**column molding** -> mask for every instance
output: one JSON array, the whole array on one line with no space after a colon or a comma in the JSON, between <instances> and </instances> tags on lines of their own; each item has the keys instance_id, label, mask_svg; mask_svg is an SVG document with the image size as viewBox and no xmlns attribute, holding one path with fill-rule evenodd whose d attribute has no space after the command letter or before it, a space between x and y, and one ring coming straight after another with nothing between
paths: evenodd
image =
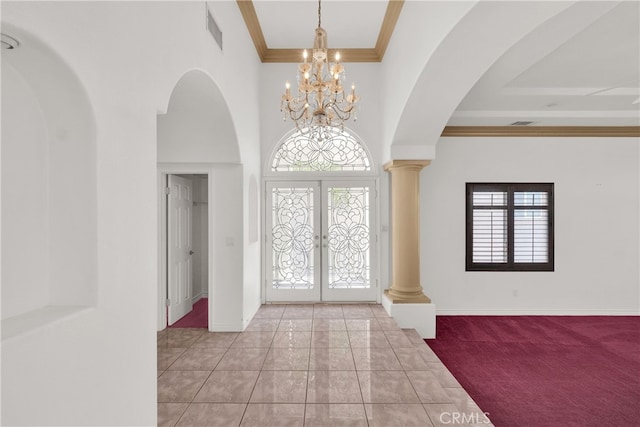
<instances>
[{"instance_id":1,"label":"column molding","mask_svg":"<svg viewBox=\"0 0 640 427\"><path fill-rule=\"evenodd\" d=\"M420 170L427 166L431 163L431 160L392 160L386 163L385 163L383 167L385 171L390 171L390 170L402 167L407 168L417 168Z\"/></svg>"},{"instance_id":2,"label":"column molding","mask_svg":"<svg viewBox=\"0 0 640 427\"><path fill-rule=\"evenodd\" d=\"M385 291L386 296L394 303L430 303L431 301L423 292L420 282L420 240L419 225L420 221L419 210L419 174L422 169L430 164L431 160L392 160L384 165L384 170L391 174L391 225L392 239L391 243L392 255L392 279L390 288Z\"/></svg>"}]
</instances>

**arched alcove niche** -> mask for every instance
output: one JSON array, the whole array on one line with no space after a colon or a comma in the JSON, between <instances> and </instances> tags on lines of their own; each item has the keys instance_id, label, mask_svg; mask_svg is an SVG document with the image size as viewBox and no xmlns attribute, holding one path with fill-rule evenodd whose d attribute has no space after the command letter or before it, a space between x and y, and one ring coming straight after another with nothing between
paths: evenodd
<instances>
[{"instance_id":1,"label":"arched alcove niche","mask_svg":"<svg viewBox=\"0 0 640 427\"><path fill-rule=\"evenodd\" d=\"M65 313L76 310L69 307L95 306L97 297L97 209L96 186L96 135L94 114L87 95L79 79L53 48L22 29L3 24L2 31L20 42L19 46L13 50L2 49L2 301L3 339L48 322Z\"/></svg>"},{"instance_id":2,"label":"arched alcove niche","mask_svg":"<svg viewBox=\"0 0 640 427\"><path fill-rule=\"evenodd\" d=\"M171 93L166 114L159 114L157 118L157 156L159 172L159 188L162 189L166 182L166 176L174 174L206 174L208 191L208 260L209 331L241 331L243 327L240 314L243 310L243 289L244 217L244 186L239 147L233 120L226 102L218 86L208 73L195 69L187 72L178 80ZM159 271L158 330L167 326L166 311L164 304L167 287L166 266L165 217L166 197L160 197L159 210L160 226Z\"/></svg>"}]
</instances>

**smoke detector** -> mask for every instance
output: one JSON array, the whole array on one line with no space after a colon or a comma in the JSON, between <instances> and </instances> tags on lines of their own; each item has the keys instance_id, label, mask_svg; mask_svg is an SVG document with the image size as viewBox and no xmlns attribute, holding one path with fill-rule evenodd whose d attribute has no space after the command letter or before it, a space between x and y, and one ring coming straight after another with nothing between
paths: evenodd
<instances>
[{"instance_id":1,"label":"smoke detector","mask_svg":"<svg viewBox=\"0 0 640 427\"><path fill-rule=\"evenodd\" d=\"M19 46L19 42L14 38L2 33L1 36L1 40L2 48L5 49L10 50L15 49Z\"/></svg>"}]
</instances>

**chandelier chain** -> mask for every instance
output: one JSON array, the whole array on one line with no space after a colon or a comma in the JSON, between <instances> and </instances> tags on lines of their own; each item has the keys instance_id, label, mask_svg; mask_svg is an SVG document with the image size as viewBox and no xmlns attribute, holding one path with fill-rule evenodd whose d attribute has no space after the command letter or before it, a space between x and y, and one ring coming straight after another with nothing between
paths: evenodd
<instances>
[{"instance_id":1,"label":"chandelier chain","mask_svg":"<svg viewBox=\"0 0 640 427\"><path fill-rule=\"evenodd\" d=\"M321 25L321 0L319 0L318 3L318 26L320 29Z\"/></svg>"}]
</instances>

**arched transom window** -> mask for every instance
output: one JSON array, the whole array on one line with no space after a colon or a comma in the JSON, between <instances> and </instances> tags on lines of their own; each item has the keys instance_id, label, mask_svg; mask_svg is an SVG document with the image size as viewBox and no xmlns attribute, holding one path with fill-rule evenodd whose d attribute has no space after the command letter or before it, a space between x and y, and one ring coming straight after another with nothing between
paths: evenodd
<instances>
[{"instance_id":1,"label":"arched transom window","mask_svg":"<svg viewBox=\"0 0 640 427\"><path fill-rule=\"evenodd\" d=\"M363 145L349 132L335 127L314 127L297 130L279 146L273 157L271 168L272 172L338 172L342 171L357 172L371 171L371 163L368 155Z\"/></svg>"}]
</instances>

